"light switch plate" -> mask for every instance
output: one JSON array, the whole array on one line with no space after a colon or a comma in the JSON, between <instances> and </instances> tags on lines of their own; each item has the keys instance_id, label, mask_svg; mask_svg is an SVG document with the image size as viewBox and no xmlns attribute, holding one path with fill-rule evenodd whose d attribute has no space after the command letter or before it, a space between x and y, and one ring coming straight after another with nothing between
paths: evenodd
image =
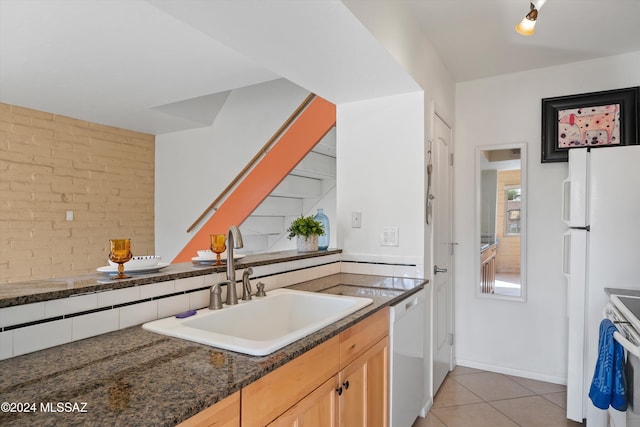
<instances>
[{"instance_id":1,"label":"light switch plate","mask_svg":"<svg viewBox=\"0 0 640 427\"><path fill-rule=\"evenodd\" d=\"M385 227L382 232L380 236L380 246L399 246L399 227Z\"/></svg>"},{"instance_id":2,"label":"light switch plate","mask_svg":"<svg viewBox=\"0 0 640 427\"><path fill-rule=\"evenodd\" d=\"M361 228L361 222L362 218L361 216L361 212L352 212L352 228Z\"/></svg>"}]
</instances>

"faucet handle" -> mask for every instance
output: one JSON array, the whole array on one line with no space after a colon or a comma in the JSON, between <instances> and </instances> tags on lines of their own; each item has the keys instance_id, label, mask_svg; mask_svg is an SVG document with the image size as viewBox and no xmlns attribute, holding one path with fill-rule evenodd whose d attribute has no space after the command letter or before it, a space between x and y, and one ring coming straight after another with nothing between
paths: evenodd
<instances>
[{"instance_id":1,"label":"faucet handle","mask_svg":"<svg viewBox=\"0 0 640 427\"><path fill-rule=\"evenodd\" d=\"M242 300L251 300L251 286L249 276L254 273L253 272L253 268L249 267L248 268L244 270L243 275L242 281L243 285L243 291Z\"/></svg>"},{"instance_id":2,"label":"faucet handle","mask_svg":"<svg viewBox=\"0 0 640 427\"><path fill-rule=\"evenodd\" d=\"M258 282L256 285L257 291L255 295L257 297L265 297L266 295L266 294L264 290L265 284L262 282Z\"/></svg>"},{"instance_id":3,"label":"faucet handle","mask_svg":"<svg viewBox=\"0 0 640 427\"><path fill-rule=\"evenodd\" d=\"M209 309L213 310L217 310L223 308L221 293L222 292L221 285L228 283L223 282L219 282L214 284L211 288L210 293L210 300Z\"/></svg>"}]
</instances>

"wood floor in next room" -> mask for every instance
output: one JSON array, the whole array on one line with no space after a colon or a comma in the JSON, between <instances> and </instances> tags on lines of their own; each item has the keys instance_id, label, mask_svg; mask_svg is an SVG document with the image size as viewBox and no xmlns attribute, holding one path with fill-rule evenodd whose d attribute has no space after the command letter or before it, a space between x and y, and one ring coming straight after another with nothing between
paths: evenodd
<instances>
[{"instance_id":1,"label":"wood floor in next room","mask_svg":"<svg viewBox=\"0 0 640 427\"><path fill-rule=\"evenodd\" d=\"M566 419L566 386L462 367L456 367L454 371L450 372L435 397L433 407L425 419L419 417L413 425L415 427L552 427L581 426L584 425Z\"/></svg>"}]
</instances>

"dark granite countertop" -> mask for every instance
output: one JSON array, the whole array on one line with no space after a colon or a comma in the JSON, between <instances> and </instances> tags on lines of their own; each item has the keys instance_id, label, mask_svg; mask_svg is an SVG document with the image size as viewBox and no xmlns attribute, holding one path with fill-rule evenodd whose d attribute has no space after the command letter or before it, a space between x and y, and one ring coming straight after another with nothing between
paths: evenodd
<instances>
[{"instance_id":1,"label":"dark granite countertop","mask_svg":"<svg viewBox=\"0 0 640 427\"><path fill-rule=\"evenodd\" d=\"M41 426L79 425L86 426L171 426L185 420L264 375L339 333L382 308L394 304L422 288L426 281L419 279L395 278L340 273L294 285L289 288L302 290L353 293L365 292L373 299L374 303L343 319L269 355L260 357L249 356L161 335L146 331L137 326L29 354L0 361L0 402L7 402L24 412L0 411L0 426L36 425ZM24 413L25 408L33 413Z\"/></svg>"},{"instance_id":2,"label":"dark granite countertop","mask_svg":"<svg viewBox=\"0 0 640 427\"><path fill-rule=\"evenodd\" d=\"M28 281L5 284L0 284L0 308L63 298L78 294L96 292L103 290L111 290L197 276L226 271L226 266L202 265L188 262L172 264L156 272L145 274L128 273L132 275L131 279L113 280L106 274L98 273L89 275ZM239 259L236 263L238 269L253 267L341 253L341 249L331 249L324 251L300 253L294 250L252 255Z\"/></svg>"}]
</instances>

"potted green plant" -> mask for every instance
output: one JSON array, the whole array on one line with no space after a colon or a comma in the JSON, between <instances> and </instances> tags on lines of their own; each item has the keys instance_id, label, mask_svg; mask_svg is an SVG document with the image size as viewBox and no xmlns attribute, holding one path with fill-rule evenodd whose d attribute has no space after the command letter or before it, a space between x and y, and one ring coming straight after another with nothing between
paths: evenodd
<instances>
[{"instance_id":1,"label":"potted green plant","mask_svg":"<svg viewBox=\"0 0 640 427\"><path fill-rule=\"evenodd\" d=\"M300 252L309 252L318 250L318 236L326 234L322 222L316 221L312 216L304 217L302 214L300 217L295 219L287 230L289 239L296 237L297 250Z\"/></svg>"}]
</instances>

